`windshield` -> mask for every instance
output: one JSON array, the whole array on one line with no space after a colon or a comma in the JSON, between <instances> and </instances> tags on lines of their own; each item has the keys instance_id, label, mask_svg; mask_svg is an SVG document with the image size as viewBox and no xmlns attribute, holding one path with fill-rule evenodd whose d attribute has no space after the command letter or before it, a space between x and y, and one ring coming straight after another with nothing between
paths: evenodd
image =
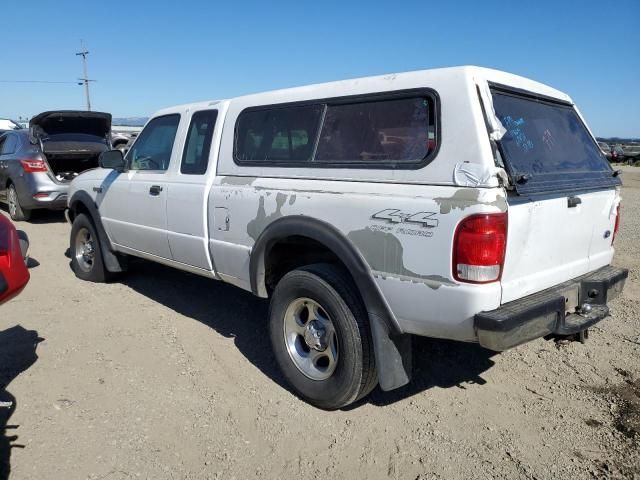
<instances>
[{"instance_id":1,"label":"windshield","mask_svg":"<svg viewBox=\"0 0 640 480\"><path fill-rule=\"evenodd\" d=\"M604 187L620 184L620 180L612 175L612 170L606 158L584 125L574 108L570 105L526 97L507 92L492 90L494 107L496 114L506 131L500 142L501 152L505 158L505 165L516 185L516 190L520 193L545 192Z\"/></svg>"}]
</instances>

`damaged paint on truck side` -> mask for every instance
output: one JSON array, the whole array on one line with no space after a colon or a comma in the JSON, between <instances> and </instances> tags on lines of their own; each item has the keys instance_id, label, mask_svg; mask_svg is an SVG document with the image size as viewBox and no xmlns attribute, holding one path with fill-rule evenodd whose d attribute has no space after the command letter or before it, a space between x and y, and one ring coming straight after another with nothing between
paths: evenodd
<instances>
[{"instance_id":1,"label":"damaged paint on truck side","mask_svg":"<svg viewBox=\"0 0 640 480\"><path fill-rule=\"evenodd\" d=\"M492 190L487 199L487 189L475 188L460 188L453 195L446 197L436 197L433 199L438 205L441 214L448 214L453 210L458 209L462 211L468 208L479 204L496 207L501 211L506 211L507 207L506 197L502 194L495 195Z\"/></svg>"},{"instance_id":2,"label":"damaged paint on truck side","mask_svg":"<svg viewBox=\"0 0 640 480\"><path fill-rule=\"evenodd\" d=\"M211 242L212 253L217 260L217 266L223 278L239 285L250 285L249 263L252 247L264 230L278 218L290 216L308 216L331 224L343 234L370 268L371 274L405 330L414 333L426 332L433 336L466 340L474 339L470 321L472 310L496 308L499 297L494 287L474 288L478 299L474 302L460 302L468 288L453 280L451 265L452 232L463 217L478 213L494 213L507 210L502 188L454 187L297 179L244 177L242 181L235 182L226 177L225 183L212 189L211 205L227 208L230 220L228 231L215 229L216 239ZM456 315L467 322L462 326L443 319L425 317L425 310L415 311L407 308L416 293L423 302L457 302ZM247 205L255 205L257 209L248 209Z\"/></svg>"},{"instance_id":3,"label":"damaged paint on truck side","mask_svg":"<svg viewBox=\"0 0 640 480\"><path fill-rule=\"evenodd\" d=\"M392 233L384 232L367 227L360 230L349 232L347 236L358 248L373 271L375 275L384 279L388 276L392 276L404 281L421 282L433 289L438 289L441 285L456 286L458 285L442 275L424 275L411 271L404 266L404 251L401 241Z\"/></svg>"},{"instance_id":4,"label":"damaged paint on truck side","mask_svg":"<svg viewBox=\"0 0 640 480\"><path fill-rule=\"evenodd\" d=\"M265 207L265 197L260 195L258 210L254 219L247 223L247 234L256 242L259 236L270 223L279 218L282 217L282 208L286 201L288 196L281 192L277 192L276 197L276 207L275 211L268 215L266 214ZM292 206L292 201L288 203Z\"/></svg>"}]
</instances>

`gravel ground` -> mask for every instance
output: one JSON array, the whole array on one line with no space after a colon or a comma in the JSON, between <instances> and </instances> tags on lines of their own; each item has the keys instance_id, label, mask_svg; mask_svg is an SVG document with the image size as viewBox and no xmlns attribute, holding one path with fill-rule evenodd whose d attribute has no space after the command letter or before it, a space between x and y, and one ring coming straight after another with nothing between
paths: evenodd
<instances>
[{"instance_id":1,"label":"gravel ground","mask_svg":"<svg viewBox=\"0 0 640 480\"><path fill-rule=\"evenodd\" d=\"M640 169L624 168L623 219L615 263L632 269L624 294L611 304L613 316L592 329L587 344L538 340L499 355L471 345L425 339L415 339L415 378L411 385L388 394L377 390L366 400L344 411L326 412L310 407L288 391L272 360L266 330L266 304L239 289L150 263L136 261L130 273L118 283L100 286L75 279L64 256L70 230L60 214L39 215L35 222L19 224L31 236L31 254L40 265L31 270L32 280L22 295L0 308L0 388L0 401L16 400L5 433L2 429L3 412L0 407L0 460L10 455L11 479L246 478L371 478L416 479L519 478L527 479L640 478L640 246Z\"/></svg>"}]
</instances>

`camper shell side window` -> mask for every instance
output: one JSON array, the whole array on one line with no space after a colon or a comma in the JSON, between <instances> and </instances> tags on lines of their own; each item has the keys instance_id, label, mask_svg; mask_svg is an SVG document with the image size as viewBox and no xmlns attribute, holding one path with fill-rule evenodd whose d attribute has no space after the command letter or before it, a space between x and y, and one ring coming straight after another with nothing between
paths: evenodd
<instances>
[{"instance_id":1,"label":"camper shell side window","mask_svg":"<svg viewBox=\"0 0 640 480\"><path fill-rule=\"evenodd\" d=\"M440 121L438 94L431 89L418 89L375 94L333 98L247 108L240 113L236 121L234 144L234 162L239 165L294 167L415 169L422 168L434 158L438 150Z\"/></svg>"}]
</instances>

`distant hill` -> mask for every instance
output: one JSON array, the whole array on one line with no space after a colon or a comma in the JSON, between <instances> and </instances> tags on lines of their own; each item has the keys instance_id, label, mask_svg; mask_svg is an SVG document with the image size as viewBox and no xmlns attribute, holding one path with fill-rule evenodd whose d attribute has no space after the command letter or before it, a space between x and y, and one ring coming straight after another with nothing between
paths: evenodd
<instances>
[{"instance_id":1,"label":"distant hill","mask_svg":"<svg viewBox=\"0 0 640 480\"><path fill-rule=\"evenodd\" d=\"M123 126L127 126L140 127L144 126L148 119L148 117L114 117L112 120L112 125Z\"/></svg>"},{"instance_id":2,"label":"distant hill","mask_svg":"<svg viewBox=\"0 0 640 480\"><path fill-rule=\"evenodd\" d=\"M597 137L596 140L604 142L610 144L619 144L636 143L640 143L640 139L636 138L629 138L611 137L607 138L601 137Z\"/></svg>"}]
</instances>

